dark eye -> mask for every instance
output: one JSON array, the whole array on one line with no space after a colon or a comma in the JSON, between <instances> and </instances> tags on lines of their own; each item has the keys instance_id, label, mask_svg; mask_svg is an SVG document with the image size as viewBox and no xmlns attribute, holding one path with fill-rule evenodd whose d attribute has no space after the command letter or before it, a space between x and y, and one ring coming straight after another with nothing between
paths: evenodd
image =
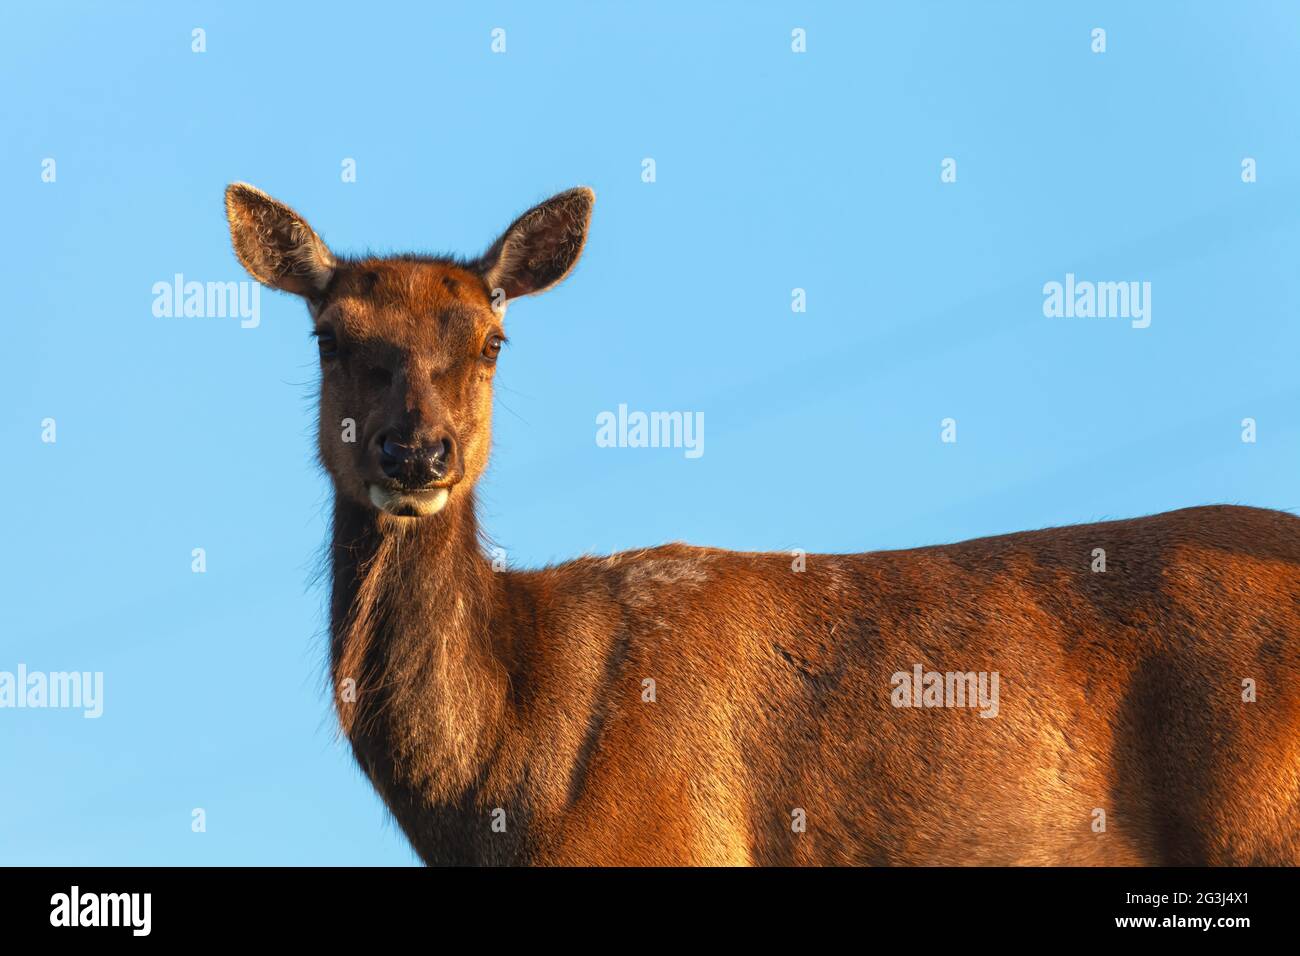
<instances>
[{"instance_id":1,"label":"dark eye","mask_svg":"<svg viewBox=\"0 0 1300 956\"><path fill-rule=\"evenodd\" d=\"M499 355L502 347L505 341L504 337L498 334L492 334L487 340L483 349L483 357L490 361L495 361Z\"/></svg>"},{"instance_id":2,"label":"dark eye","mask_svg":"<svg viewBox=\"0 0 1300 956\"><path fill-rule=\"evenodd\" d=\"M325 359L331 358L337 356L338 348L336 338L332 333L326 332L322 332L317 335L317 342L321 357Z\"/></svg>"}]
</instances>

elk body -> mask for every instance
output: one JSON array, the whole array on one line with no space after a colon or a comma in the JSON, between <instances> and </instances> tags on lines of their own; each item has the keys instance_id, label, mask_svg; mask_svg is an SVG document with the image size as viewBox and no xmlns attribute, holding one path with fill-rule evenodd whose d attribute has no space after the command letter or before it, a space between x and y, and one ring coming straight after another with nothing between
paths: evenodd
<instances>
[{"instance_id":1,"label":"elk body","mask_svg":"<svg viewBox=\"0 0 1300 956\"><path fill-rule=\"evenodd\" d=\"M675 544L527 572L494 571L481 546L473 490L489 456L492 376L502 341L504 303L552 287L570 271L583 248L594 195L572 189L523 214L481 258L337 258L294 211L240 183L225 196L235 251L254 279L307 300L321 353L319 455L334 484L330 663L340 721L361 766L427 864L1275 864L1300 860L1300 518L1241 506L1196 508L1140 519L1028 532L930 548L843 556L740 553ZM355 441L341 440L347 418L355 422Z\"/></svg>"}]
</instances>

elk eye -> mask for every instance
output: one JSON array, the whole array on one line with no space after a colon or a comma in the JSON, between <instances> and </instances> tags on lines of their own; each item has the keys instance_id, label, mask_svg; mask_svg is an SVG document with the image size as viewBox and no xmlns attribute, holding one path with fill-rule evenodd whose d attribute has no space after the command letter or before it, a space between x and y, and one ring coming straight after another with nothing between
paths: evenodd
<instances>
[{"instance_id":1,"label":"elk eye","mask_svg":"<svg viewBox=\"0 0 1300 956\"><path fill-rule=\"evenodd\" d=\"M324 358L331 358L337 355L338 349L336 338L332 333L322 332L317 335L317 341L321 357Z\"/></svg>"},{"instance_id":2,"label":"elk eye","mask_svg":"<svg viewBox=\"0 0 1300 956\"><path fill-rule=\"evenodd\" d=\"M495 361L498 357L505 340L503 336L496 334L492 334L487 340L483 349L483 356L490 361Z\"/></svg>"}]
</instances>

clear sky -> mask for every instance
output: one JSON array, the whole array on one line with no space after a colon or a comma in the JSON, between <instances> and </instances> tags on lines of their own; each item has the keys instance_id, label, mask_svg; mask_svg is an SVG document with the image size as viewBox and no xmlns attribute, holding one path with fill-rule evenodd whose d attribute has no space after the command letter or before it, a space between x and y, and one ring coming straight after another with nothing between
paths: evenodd
<instances>
[{"instance_id":1,"label":"clear sky","mask_svg":"<svg viewBox=\"0 0 1300 956\"><path fill-rule=\"evenodd\" d=\"M0 554L0 670L103 672L102 716L69 709L0 709L0 863L411 864L416 860L335 735L324 682L323 591L314 583L330 490L313 462L315 359L303 304L264 289L255 329L234 318L156 316L155 283L242 281L223 218L223 186L246 179L297 208L338 252L481 252L522 209L563 188L588 183L598 195L587 255L564 287L512 306L499 370L494 462L480 496L484 526L518 567L674 540L742 549L878 550L1221 502L1300 508L1300 123L1300 13L1294 3L617 3L313 4L207 3L13 5L0 32L0 185L7 306L0 428L5 546ZM704 413L704 451L597 447L596 417L619 407ZM1150 283L1147 328L1127 318L1045 317L1044 284L1090 281ZM806 53L792 52L793 29L806 30Z\"/></svg>"}]
</instances>

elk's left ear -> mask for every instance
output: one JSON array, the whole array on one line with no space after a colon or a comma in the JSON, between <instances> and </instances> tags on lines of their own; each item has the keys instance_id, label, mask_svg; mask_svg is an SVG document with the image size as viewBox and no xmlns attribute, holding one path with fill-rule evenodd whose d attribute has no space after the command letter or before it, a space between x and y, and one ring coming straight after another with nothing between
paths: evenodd
<instances>
[{"instance_id":1,"label":"elk's left ear","mask_svg":"<svg viewBox=\"0 0 1300 956\"><path fill-rule=\"evenodd\" d=\"M501 290L507 300L544 291L562 281L576 264L585 243L595 196L590 188L578 187L559 194L529 210L514 222L479 261L479 268L490 291Z\"/></svg>"},{"instance_id":2,"label":"elk's left ear","mask_svg":"<svg viewBox=\"0 0 1300 956\"><path fill-rule=\"evenodd\" d=\"M265 285L310 298L318 297L327 287L336 266L336 260L324 243L303 218L286 205L246 183L235 183L226 188L225 203L233 246L237 256L251 276Z\"/></svg>"}]
</instances>

